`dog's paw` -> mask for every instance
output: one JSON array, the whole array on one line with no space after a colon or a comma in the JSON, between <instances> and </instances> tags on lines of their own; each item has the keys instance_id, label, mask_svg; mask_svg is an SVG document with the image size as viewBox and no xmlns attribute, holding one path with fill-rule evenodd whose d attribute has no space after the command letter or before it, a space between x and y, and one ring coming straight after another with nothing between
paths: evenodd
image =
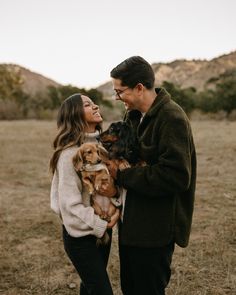
<instances>
[{"instance_id":1,"label":"dog's paw","mask_svg":"<svg viewBox=\"0 0 236 295\"><path fill-rule=\"evenodd\" d=\"M102 214L101 216L100 214L100 218L103 220L107 221L109 223L111 221L111 217L106 214Z\"/></svg>"},{"instance_id":2,"label":"dog's paw","mask_svg":"<svg viewBox=\"0 0 236 295\"><path fill-rule=\"evenodd\" d=\"M132 166L128 163L129 162L125 160L121 160L119 164L119 170L123 170L127 168L130 168Z\"/></svg>"}]
</instances>

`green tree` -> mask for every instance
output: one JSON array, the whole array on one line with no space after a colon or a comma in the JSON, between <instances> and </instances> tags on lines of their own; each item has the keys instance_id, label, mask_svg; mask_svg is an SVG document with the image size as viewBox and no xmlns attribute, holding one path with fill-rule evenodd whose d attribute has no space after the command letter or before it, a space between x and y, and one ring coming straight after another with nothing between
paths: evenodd
<instances>
[{"instance_id":1,"label":"green tree","mask_svg":"<svg viewBox=\"0 0 236 295\"><path fill-rule=\"evenodd\" d=\"M23 116L26 116L28 111L27 106L27 102L29 99L29 95L26 94L23 90L23 85L24 81L23 80L20 73L20 69L16 66L11 66L2 64L1 66L0 64L0 99L4 102L10 101L16 103L16 104L19 108L19 109Z\"/></svg>"},{"instance_id":2,"label":"green tree","mask_svg":"<svg viewBox=\"0 0 236 295\"><path fill-rule=\"evenodd\" d=\"M55 109L60 105L62 100L61 95L61 94L58 87L52 86L48 86L47 89L48 89L48 93L50 104L50 109Z\"/></svg>"},{"instance_id":3,"label":"green tree","mask_svg":"<svg viewBox=\"0 0 236 295\"><path fill-rule=\"evenodd\" d=\"M236 109L236 70L231 70L233 71L228 71L220 75L221 76L211 78L207 83L207 89L203 92L201 92L199 96L198 107L205 112L216 112L220 110L224 110L229 114L232 110Z\"/></svg>"},{"instance_id":4,"label":"green tree","mask_svg":"<svg viewBox=\"0 0 236 295\"><path fill-rule=\"evenodd\" d=\"M22 102L26 96L22 88L22 86L24 82L21 77L19 69L16 67L10 67L7 65L0 65L0 99L4 100L7 99Z\"/></svg>"},{"instance_id":5,"label":"green tree","mask_svg":"<svg viewBox=\"0 0 236 295\"><path fill-rule=\"evenodd\" d=\"M227 112L228 115L232 110L236 109L236 77L232 76L233 77L228 77L223 81L216 84L216 93L217 101L219 108Z\"/></svg>"},{"instance_id":6,"label":"green tree","mask_svg":"<svg viewBox=\"0 0 236 295\"><path fill-rule=\"evenodd\" d=\"M84 88L80 88L70 85L64 85L66 86L61 86L57 87L51 86L48 87L48 93L51 103L51 109L55 109L59 107L64 100L65 99L71 95L75 93L81 93L90 97L95 103L99 105L101 104L105 104L108 106L110 106L109 102L104 101L102 93L100 92L96 89L92 88L88 90Z\"/></svg>"},{"instance_id":7,"label":"green tree","mask_svg":"<svg viewBox=\"0 0 236 295\"><path fill-rule=\"evenodd\" d=\"M215 91L208 89L210 90L203 91L198 94L198 98L196 103L196 107L206 113L212 112L213 113L217 112L220 108L219 109L218 100Z\"/></svg>"},{"instance_id":8,"label":"green tree","mask_svg":"<svg viewBox=\"0 0 236 295\"><path fill-rule=\"evenodd\" d=\"M195 107L196 92L195 88L191 87L190 88L182 89L178 86L177 86L172 83L165 81L164 81L162 85L171 95L172 99L182 107L187 114L190 114L191 112Z\"/></svg>"}]
</instances>

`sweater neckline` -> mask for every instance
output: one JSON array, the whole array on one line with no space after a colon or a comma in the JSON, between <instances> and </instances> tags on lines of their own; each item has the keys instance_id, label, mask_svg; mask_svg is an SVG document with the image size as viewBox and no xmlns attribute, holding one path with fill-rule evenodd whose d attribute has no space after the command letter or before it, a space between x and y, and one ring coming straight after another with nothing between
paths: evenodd
<instances>
[{"instance_id":1,"label":"sweater neckline","mask_svg":"<svg viewBox=\"0 0 236 295\"><path fill-rule=\"evenodd\" d=\"M95 132L89 133L85 133L85 138L95 138L99 135L99 131L97 129Z\"/></svg>"},{"instance_id":2,"label":"sweater neckline","mask_svg":"<svg viewBox=\"0 0 236 295\"><path fill-rule=\"evenodd\" d=\"M97 138L99 135L99 131L97 130L94 132L90 133L86 133L84 134L84 138L83 142L85 143L86 142L98 142Z\"/></svg>"}]
</instances>

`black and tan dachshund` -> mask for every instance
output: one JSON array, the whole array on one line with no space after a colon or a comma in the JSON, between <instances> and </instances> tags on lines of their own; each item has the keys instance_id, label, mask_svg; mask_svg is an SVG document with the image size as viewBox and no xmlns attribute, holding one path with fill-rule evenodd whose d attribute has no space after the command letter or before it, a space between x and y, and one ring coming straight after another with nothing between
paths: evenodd
<instances>
[{"instance_id":1,"label":"black and tan dachshund","mask_svg":"<svg viewBox=\"0 0 236 295\"><path fill-rule=\"evenodd\" d=\"M114 159L125 160L131 165L135 165L140 161L139 154L139 146L138 141L133 129L126 122L122 121L111 123L107 130L101 133L98 138L99 140L108 152L110 159Z\"/></svg>"}]
</instances>

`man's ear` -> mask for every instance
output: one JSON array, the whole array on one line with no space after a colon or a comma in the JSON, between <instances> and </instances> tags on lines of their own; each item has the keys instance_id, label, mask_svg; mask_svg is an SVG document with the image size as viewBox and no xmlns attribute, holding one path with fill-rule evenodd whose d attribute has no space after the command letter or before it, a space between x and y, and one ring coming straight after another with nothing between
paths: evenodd
<instances>
[{"instance_id":1,"label":"man's ear","mask_svg":"<svg viewBox=\"0 0 236 295\"><path fill-rule=\"evenodd\" d=\"M144 89L144 85L142 83L138 83L136 86L136 87L138 91L142 91L142 93Z\"/></svg>"},{"instance_id":2,"label":"man's ear","mask_svg":"<svg viewBox=\"0 0 236 295\"><path fill-rule=\"evenodd\" d=\"M102 161L105 162L109 159L108 151L100 144L97 144L97 147L99 155L100 156Z\"/></svg>"},{"instance_id":3,"label":"man's ear","mask_svg":"<svg viewBox=\"0 0 236 295\"><path fill-rule=\"evenodd\" d=\"M79 172L81 169L83 164L83 160L82 153L80 149L78 149L77 153L75 155L72 160L73 164L74 167L77 172Z\"/></svg>"}]
</instances>

